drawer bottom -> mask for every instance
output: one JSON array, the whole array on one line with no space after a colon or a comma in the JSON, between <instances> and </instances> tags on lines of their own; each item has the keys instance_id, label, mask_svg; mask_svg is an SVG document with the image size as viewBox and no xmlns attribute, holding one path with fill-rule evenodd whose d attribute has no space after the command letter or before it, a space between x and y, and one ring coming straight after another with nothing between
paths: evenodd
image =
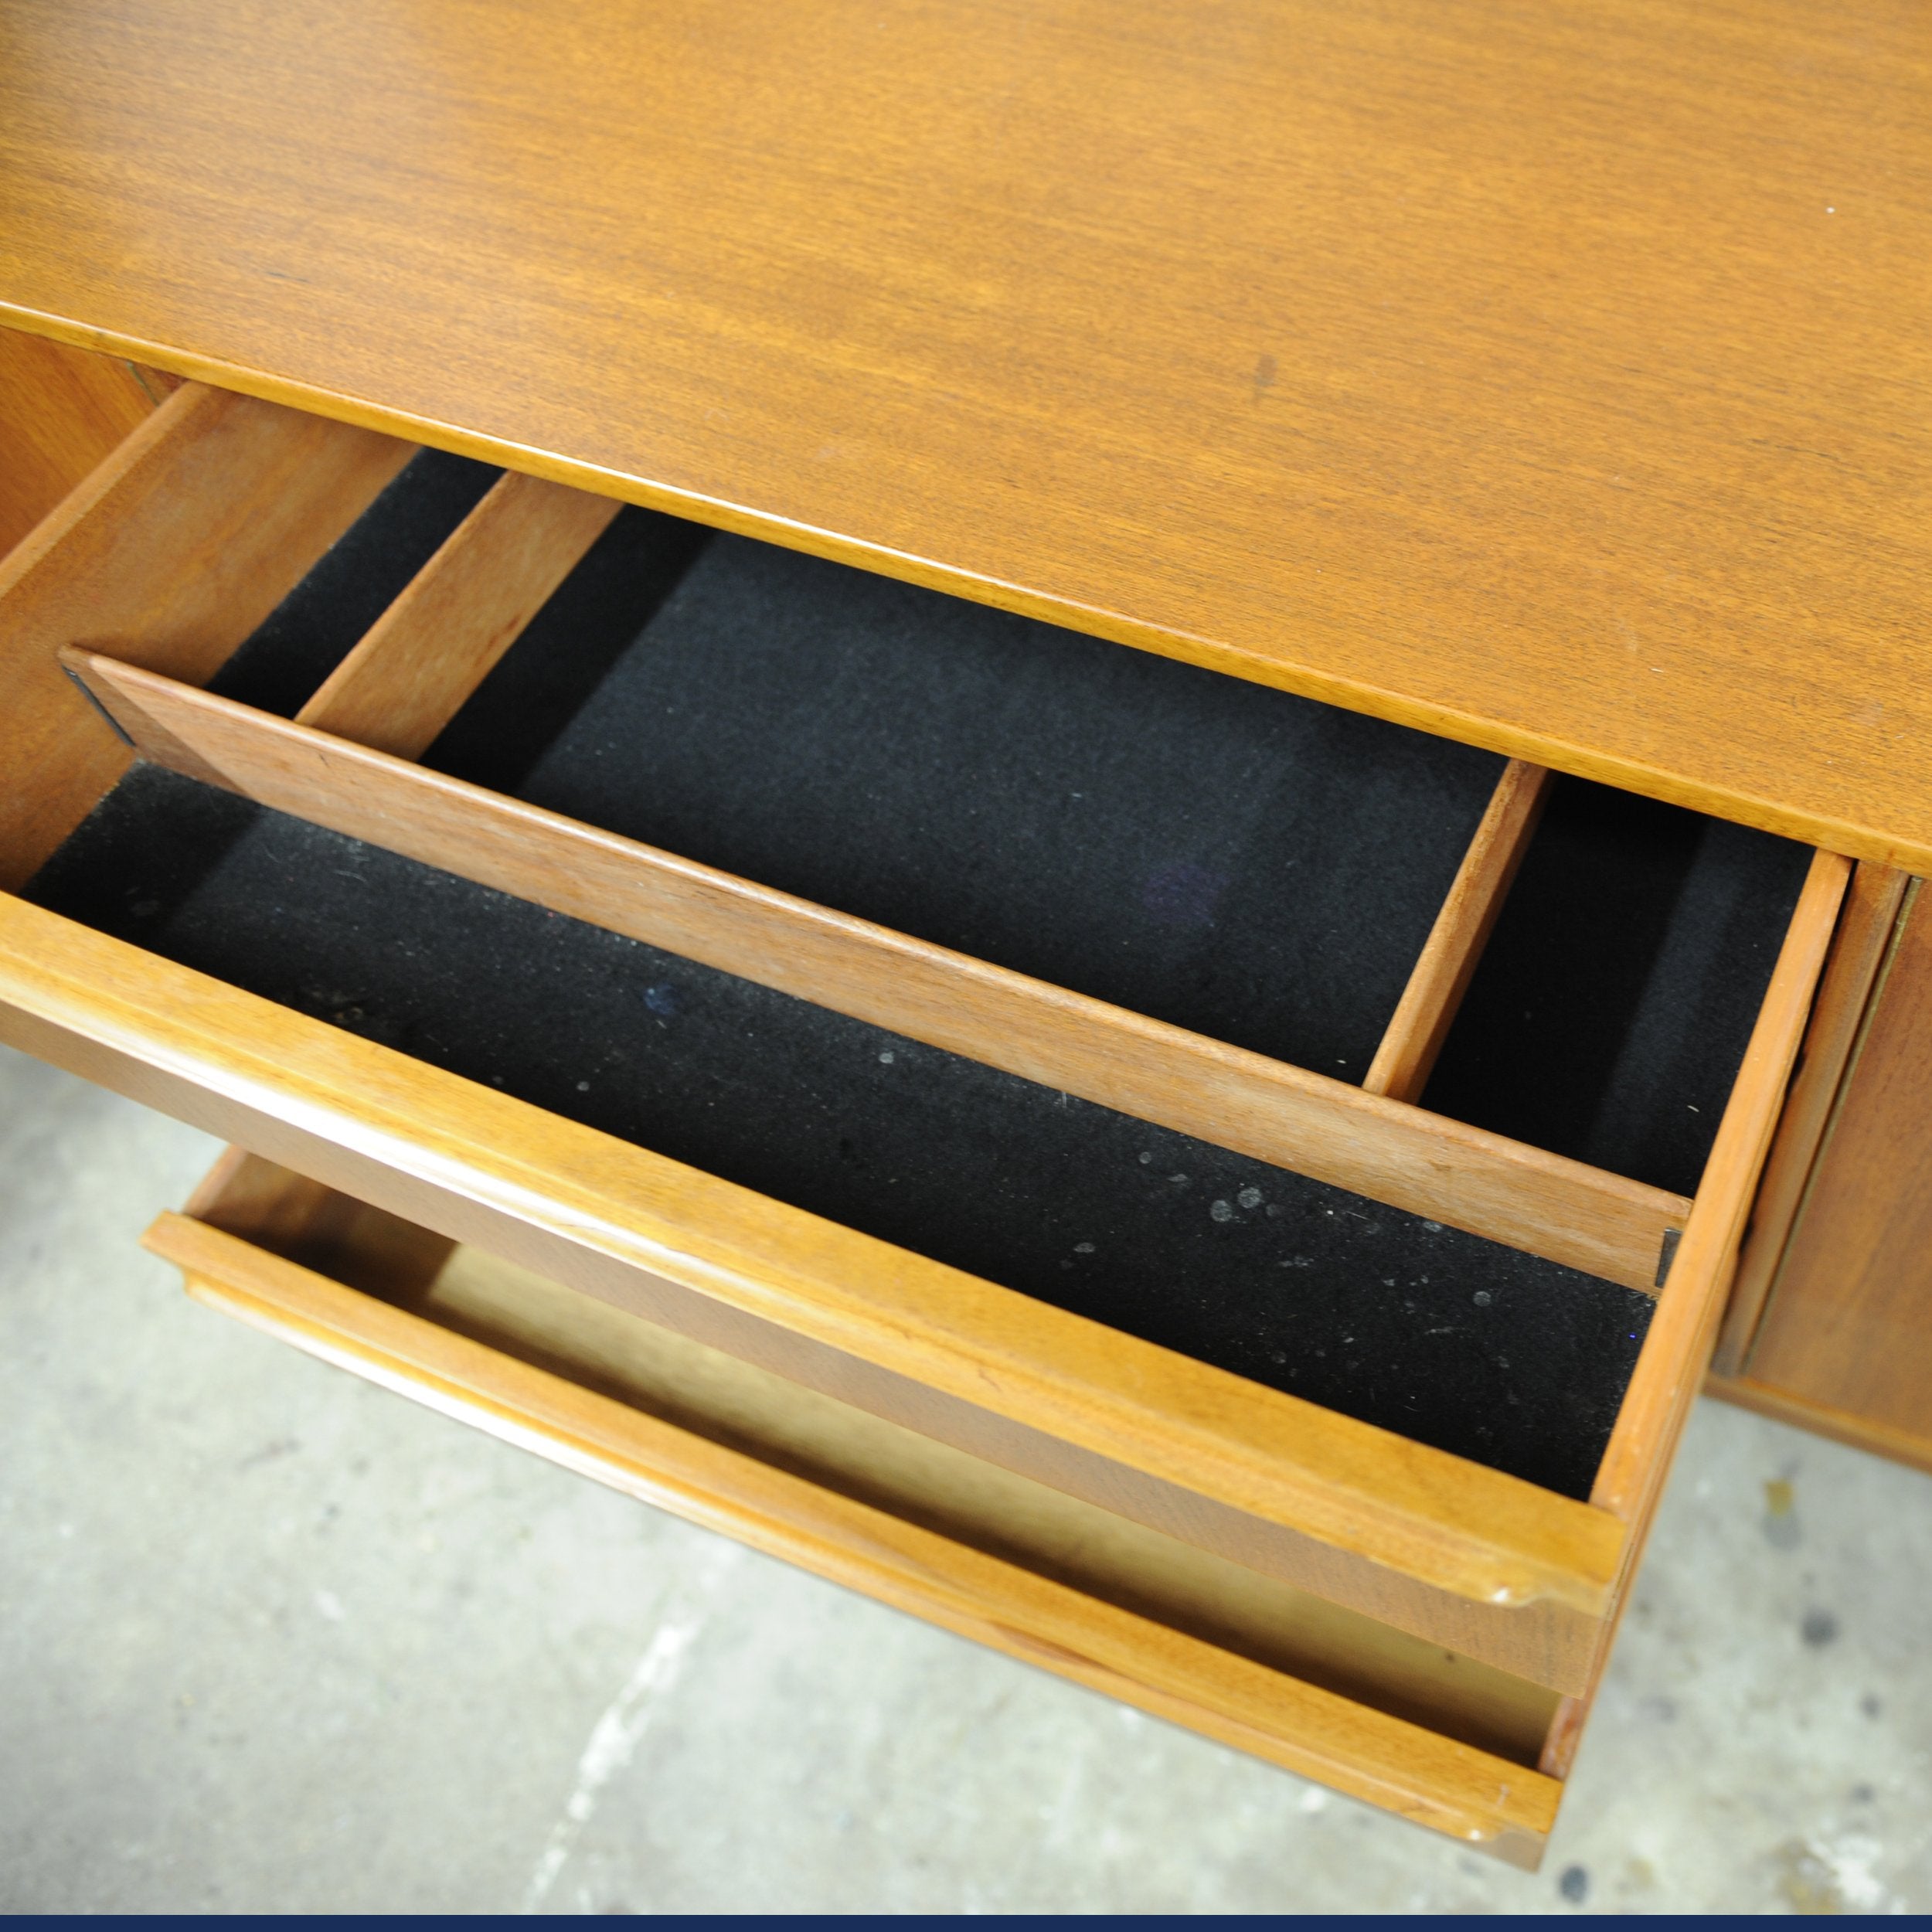
<instances>
[{"instance_id":1,"label":"drawer bottom","mask_svg":"<svg viewBox=\"0 0 1932 1932\"><path fill-rule=\"evenodd\" d=\"M1557 1710L1555 1693L1376 1622L799 1386L250 1156L231 1151L182 1214L162 1216L147 1245L182 1268L195 1297L343 1368L637 1497L954 1631L1532 1869L1553 1821L1562 1784L1534 1768Z\"/></svg>"}]
</instances>

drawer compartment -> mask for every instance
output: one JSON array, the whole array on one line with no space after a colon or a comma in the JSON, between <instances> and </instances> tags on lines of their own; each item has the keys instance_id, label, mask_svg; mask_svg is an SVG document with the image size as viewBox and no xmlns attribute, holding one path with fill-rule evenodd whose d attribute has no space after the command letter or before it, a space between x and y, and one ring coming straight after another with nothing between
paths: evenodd
<instances>
[{"instance_id":1,"label":"drawer compartment","mask_svg":"<svg viewBox=\"0 0 1932 1932\"><path fill-rule=\"evenodd\" d=\"M299 417L311 475L344 471L330 515L398 480L265 623L287 572L223 497L225 565L255 626L146 626L151 573L192 575L173 554L105 540L168 500L166 451L199 464L211 405L186 389L158 415L146 455L69 509L0 595L9 673L42 709L47 807L24 815L4 862L26 895L0 906L0 1003L8 1038L228 1134L347 1194L1112 1515L1557 1694L1553 1764L1595 1680L1711 1332L1846 879L1844 862L1675 815L1660 866L1638 846L1603 947L1624 947L1622 1025L1551 1068L1574 1119L1613 1120L1636 1168L1661 1092L1683 1098L1658 1184L1416 1104L1433 1066L1479 1117L1507 1087L1514 994L1539 944L1510 935L1509 881L1589 789L1288 697L747 545L539 484L334 444ZM375 572L392 596L372 621L317 581ZM96 560L86 622L55 592L83 537ZM1576 998L1553 941L1550 997ZM80 692L47 681L60 651Z\"/></svg>"},{"instance_id":2,"label":"drawer compartment","mask_svg":"<svg viewBox=\"0 0 1932 1932\"><path fill-rule=\"evenodd\" d=\"M146 1245L181 1267L196 1298L359 1374L631 1494L919 1615L1522 1864L1535 1864L1560 1788L1533 1768L1558 1702L1554 1693L1462 1658L790 1382L233 1150L182 1213L161 1216Z\"/></svg>"},{"instance_id":3,"label":"drawer compartment","mask_svg":"<svg viewBox=\"0 0 1932 1932\"><path fill-rule=\"evenodd\" d=\"M1651 1313L1649 1295L1046 1087L408 860L151 765L139 767L29 888L37 902L208 975L744 1189L1093 1321L1579 1498L1587 1497Z\"/></svg>"}]
</instances>

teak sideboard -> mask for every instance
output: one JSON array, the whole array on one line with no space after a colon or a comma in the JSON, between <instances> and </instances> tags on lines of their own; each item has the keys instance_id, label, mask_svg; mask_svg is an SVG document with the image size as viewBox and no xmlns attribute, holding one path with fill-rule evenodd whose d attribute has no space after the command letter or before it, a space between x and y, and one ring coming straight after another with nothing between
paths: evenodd
<instances>
[{"instance_id":1,"label":"teak sideboard","mask_svg":"<svg viewBox=\"0 0 1932 1932\"><path fill-rule=\"evenodd\" d=\"M74 3L9 7L0 79L1 1037L236 1143L149 1241L205 1302L473 1425L943 1624L1522 1864L1540 1855L1689 1408L1702 1389L1932 1471L1932 678L1927 677L1932 373L1917 328L1932 243L1931 32L1909 10L1613 9L1062 6L543 10L478 0L276 15L220 4L122 15Z\"/></svg>"}]
</instances>

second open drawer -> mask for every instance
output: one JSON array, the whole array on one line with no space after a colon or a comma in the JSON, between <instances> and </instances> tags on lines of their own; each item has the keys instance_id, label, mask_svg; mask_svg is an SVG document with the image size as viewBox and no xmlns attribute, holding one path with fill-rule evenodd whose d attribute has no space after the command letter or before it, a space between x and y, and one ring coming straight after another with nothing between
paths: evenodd
<instances>
[{"instance_id":1,"label":"second open drawer","mask_svg":"<svg viewBox=\"0 0 1932 1932\"><path fill-rule=\"evenodd\" d=\"M23 548L0 588L12 745L0 923L0 1025L9 1040L196 1121L354 1197L873 1416L1551 1695L1547 1764L1566 1762L1709 1343L1849 870L1845 862L1578 784L1544 775L1296 699L744 543L512 476L498 479L361 432L189 386Z\"/></svg>"}]
</instances>

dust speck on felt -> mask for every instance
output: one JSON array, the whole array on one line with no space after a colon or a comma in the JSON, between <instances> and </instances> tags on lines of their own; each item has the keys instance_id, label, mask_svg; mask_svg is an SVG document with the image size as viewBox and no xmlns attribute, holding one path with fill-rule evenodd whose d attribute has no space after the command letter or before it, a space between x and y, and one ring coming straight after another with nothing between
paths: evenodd
<instances>
[{"instance_id":1,"label":"dust speck on felt","mask_svg":"<svg viewBox=\"0 0 1932 1932\"><path fill-rule=\"evenodd\" d=\"M1471 1297L1475 1304L1480 1307L1486 1307L1491 1304L1492 1299L1490 1291L1485 1290L1476 1290Z\"/></svg>"},{"instance_id":2,"label":"dust speck on felt","mask_svg":"<svg viewBox=\"0 0 1932 1932\"><path fill-rule=\"evenodd\" d=\"M1251 1186L1240 1190L1236 1197L1238 1206L1245 1209L1253 1209L1262 1205L1263 1196L1260 1189Z\"/></svg>"},{"instance_id":3,"label":"dust speck on felt","mask_svg":"<svg viewBox=\"0 0 1932 1932\"><path fill-rule=\"evenodd\" d=\"M1234 1211L1233 1205L1225 1199L1217 1199L1211 1205L1209 1211L1211 1218L1218 1223L1226 1223L1233 1217Z\"/></svg>"},{"instance_id":4,"label":"dust speck on felt","mask_svg":"<svg viewBox=\"0 0 1932 1932\"><path fill-rule=\"evenodd\" d=\"M1580 1865L1572 1865L1563 1870L1559 1882L1559 1889L1564 1899L1573 1903L1580 1904L1587 1899L1590 1886L1589 1874L1586 1868Z\"/></svg>"},{"instance_id":5,"label":"dust speck on felt","mask_svg":"<svg viewBox=\"0 0 1932 1932\"><path fill-rule=\"evenodd\" d=\"M878 1055L878 1060L880 1064L890 1066L896 1063L896 1056L893 1051L887 1049L880 1052Z\"/></svg>"},{"instance_id":6,"label":"dust speck on felt","mask_svg":"<svg viewBox=\"0 0 1932 1932\"><path fill-rule=\"evenodd\" d=\"M1083 1255L1092 1254L1096 1251L1095 1244L1090 1241L1084 1241L1076 1243L1075 1253Z\"/></svg>"}]
</instances>

